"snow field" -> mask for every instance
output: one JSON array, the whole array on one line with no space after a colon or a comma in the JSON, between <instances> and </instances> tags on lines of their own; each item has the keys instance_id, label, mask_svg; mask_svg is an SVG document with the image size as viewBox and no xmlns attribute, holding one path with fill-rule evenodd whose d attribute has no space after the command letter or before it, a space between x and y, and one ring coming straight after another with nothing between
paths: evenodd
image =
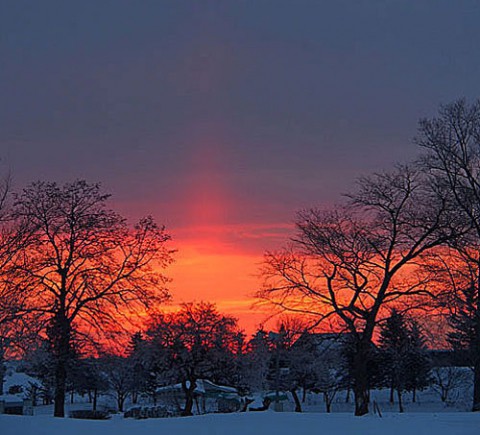
<instances>
[{"instance_id":1,"label":"snow field","mask_svg":"<svg viewBox=\"0 0 480 435\"><path fill-rule=\"evenodd\" d=\"M94 421L66 419L57 419L45 416L25 417L0 415L0 435L6 435L155 435L159 434L174 435L342 435L478 435L480 428L480 413L444 413L388 414L381 417L370 415L356 418L350 414L339 413L335 414L306 414L262 412L252 413L220 414L178 418L139 420L124 419L116 415L109 421Z\"/></svg>"}]
</instances>

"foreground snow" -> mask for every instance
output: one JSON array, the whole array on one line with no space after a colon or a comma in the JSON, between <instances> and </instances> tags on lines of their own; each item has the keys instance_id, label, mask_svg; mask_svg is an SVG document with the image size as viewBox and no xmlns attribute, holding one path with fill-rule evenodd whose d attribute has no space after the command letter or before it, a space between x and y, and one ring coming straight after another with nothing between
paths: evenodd
<instances>
[{"instance_id":1,"label":"foreground snow","mask_svg":"<svg viewBox=\"0 0 480 435\"><path fill-rule=\"evenodd\" d=\"M91 435L148 435L161 434L184 435L290 435L294 434L303 435L317 434L340 435L409 435L413 434L452 435L478 435L480 426L480 413L400 414L387 414L380 418L376 416L354 417L350 414L302 414L267 412L263 413L227 414L208 415L185 418L153 419L147 420L133 420L116 417L108 421L91 421L64 419L43 416L27 417L0 415L0 435L82 435L86 434Z\"/></svg>"}]
</instances>

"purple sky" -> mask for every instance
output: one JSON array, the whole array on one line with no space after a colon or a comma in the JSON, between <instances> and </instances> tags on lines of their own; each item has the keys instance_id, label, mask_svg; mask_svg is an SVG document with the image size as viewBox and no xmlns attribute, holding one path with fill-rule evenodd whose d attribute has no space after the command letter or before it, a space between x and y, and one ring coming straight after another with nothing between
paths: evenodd
<instances>
[{"instance_id":1,"label":"purple sky","mask_svg":"<svg viewBox=\"0 0 480 435\"><path fill-rule=\"evenodd\" d=\"M134 217L151 213L178 233L194 233L198 227L233 228L229 237L232 243L250 237L261 251L269 235L293 219L295 210L305 206L335 202L359 174L388 167L395 161L409 159L416 151L411 142L419 117L433 115L440 104L461 97L478 98L480 70L480 3L476 1L303 1L299 0L241 1L145 1L48 1L0 0L0 156L13 173L17 187L36 179L66 180L79 177L103 182L125 214ZM238 228L249 232L247 237Z\"/></svg>"}]
</instances>

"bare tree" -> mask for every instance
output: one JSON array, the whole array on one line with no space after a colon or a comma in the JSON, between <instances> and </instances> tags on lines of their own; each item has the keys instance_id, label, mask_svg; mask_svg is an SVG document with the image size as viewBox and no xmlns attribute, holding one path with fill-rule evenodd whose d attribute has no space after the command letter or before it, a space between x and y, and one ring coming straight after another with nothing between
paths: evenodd
<instances>
[{"instance_id":1,"label":"bare tree","mask_svg":"<svg viewBox=\"0 0 480 435\"><path fill-rule=\"evenodd\" d=\"M469 372L463 367L446 366L448 367L434 367L432 370L432 388L439 395L442 402L446 403L452 400L452 394L462 388L470 382Z\"/></svg>"},{"instance_id":2,"label":"bare tree","mask_svg":"<svg viewBox=\"0 0 480 435\"><path fill-rule=\"evenodd\" d=\"M227 382L233 375L234 365L235 346L238 336L238 331L235 319L218 313L214 305L209 303L184 303L179 311L155 316L147 333L153 345L170 351L170 381L175 382L180 382L185 398L185 405L182 411L182 415L187 416L192 415L195 391L199 379L206 378L215 382Z\"/></svg>"},{"instance_id":3,"label":"bare tree","mask_svg":"<svg viewBox=\"0 0 480 435\"><path fill-rule=\"evenodd\" d=\"M469 304L472 311L471 337L468 345L470 352L474 357L474 375L473 410L480 411L480 248L480 99L470 105L463 99L441 107L437 117L421 120L417 143L426 150L423 162L425 166L436 178L445 198L451 200L456 206L459 217L464 218L471 227L471 231L451 245L458 253L452 253L450 263L448 259L444 261L445 269L448 273L454 302L457 310L461 305ZM460 268L455 273L454 268L460 258Z\"/></svg>"},{"instance_id":4,"label":"bare tree","mask_svg":"<svg viewBox=\"0 0 480 435\"><path fill-rule=\"evenodd\" d=\"M102 364L102 371L107 382L117 403L118 412L123 412L125 403L128 396L134 388L134 374L131 366L128 360L124 357L113 355L109 355L99 360Z\"/></svg>"},{"instance_id":5,"label":"bare tree","mask_svg":"<svg viewBox=\"0 0 480 435\"><path fill-rule=\"evenodd\" d=\"M17 223L11 216L11 177L7 175L0 180L0 394L3 394L4 366L4 360L9 350L15 345L19 345L19 339L22 338L28 311L25 304L25 294L11 274L13 266L21 250L29 240L29 234L25 226Z\"/></svg>"},{"instance_id":6,"label":"bare tree","mask_svg":"<svg viewBox=\"0 0 480 435\"><path fill-rule=\"evenodd\" d=\"M12 277L12 266L18 257L22 249L28 243L30 234L26 226L14 220L12 216L11 203L10 199L11 195L11 180L9 175L0 180L0 325L10 324L15 320L25 313L24 295L21 286L15 285L15 281Z\"/></svg>"},{"instance_id":7,"label":"bare tree","mask_svg":"<svg viewBox=\"0 0 480 435\"><path fill-rule=\"evenodd\" d=\"M98 340L102 335L118 329L119 321L130 321L138 311L154 307L167 298L166 280L161 271L171 260L171 253L166 246L169 236L150 217L143 219L131 229L123 217L105 206L109 196L103 193L98 184L90 184L84 181L76 181L59 187L56 183L39 182L33 183L16 196L12 215L18 223L26 227L32 236L17 260L13 271L16 285L20 285L27 296L26 305L31 312L39 313L47 322L46 331L55 360L55 416L64 417L66 372L74 338L90 333Z\"/></svg>"},{"instance_id":8,"label":"bare tree","mask_svg":"<svg viewBox=\"0 0 480 435\"><path fill-rule=\"evenodd\" d=\"M439 195L426 174L417 168L399 167L394 171L360 179L357 190L345 206L326 211L311 209L299 214L296 222L298 233L291 246L282 252L266 253L263 274L266 283L258 296L282 311L300 313L311 318L313 327L327 321L352 334L354 351L352 364L356 415L368 413L368 366L372 348L372 339L377 324L385 314L385 307L405 302L419 304L428 293L427 285L431 277L418 266L428 252L455 237L460 230L450 220L450 204Z\"/></svg>"}]
</instances>

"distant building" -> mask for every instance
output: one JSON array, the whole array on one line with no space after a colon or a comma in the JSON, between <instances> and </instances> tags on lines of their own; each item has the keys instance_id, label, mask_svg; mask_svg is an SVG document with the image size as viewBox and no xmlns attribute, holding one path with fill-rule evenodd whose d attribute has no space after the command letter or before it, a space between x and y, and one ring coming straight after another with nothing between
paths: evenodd
<instances>
[{"instance_id":1,"label":"distant building","mask_svg":"<svg viewBox=\"0 0 480 435\"><path fill-rule=\"evenodd\" d=\"M227 386L218 385L206 379L200 379L196 381L197 386L194 391L194 397L197 414L203 414L209 412L231 412L239 410L241 401L237 389ZM156 389L156 395L158 400L167 406L174 407L178 410L182 409L185 399L184 393L181 384L175 384Z\"/></svg>"}]
</instances>

